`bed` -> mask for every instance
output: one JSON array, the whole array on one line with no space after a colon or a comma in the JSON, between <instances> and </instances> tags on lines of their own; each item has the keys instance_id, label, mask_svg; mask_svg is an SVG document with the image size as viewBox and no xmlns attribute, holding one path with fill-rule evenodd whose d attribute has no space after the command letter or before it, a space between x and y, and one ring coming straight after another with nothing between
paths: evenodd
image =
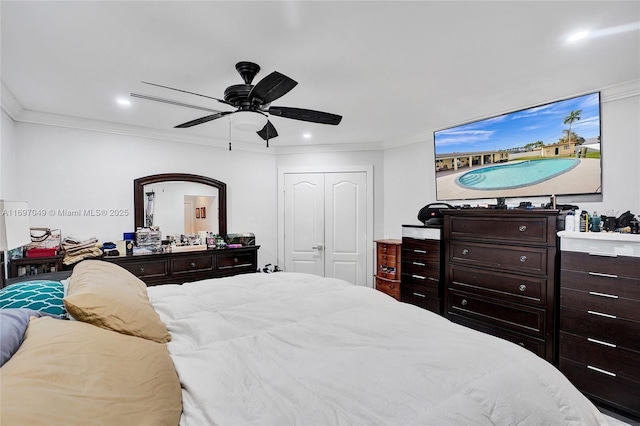
<instances>
[{"instance_id":1,"label":"bed","mask_svg":"<svg viewBox=\"0 0 640 426\"><path fill-rule=\"evenodd\" d=\"M413 424L448 425L588 425L607 424L606 419L553 365L512 343L457 325L433 313L397 301L380 292L334 279L296 273L249 274L182 284L148 287L118 266L106 262L85 261L76 267L65 290L64 306L77 321L31 317L21 346L0 369L2 424L55 424L310 425L356 424L406 425Z\"/></svg>"}]
</instances>

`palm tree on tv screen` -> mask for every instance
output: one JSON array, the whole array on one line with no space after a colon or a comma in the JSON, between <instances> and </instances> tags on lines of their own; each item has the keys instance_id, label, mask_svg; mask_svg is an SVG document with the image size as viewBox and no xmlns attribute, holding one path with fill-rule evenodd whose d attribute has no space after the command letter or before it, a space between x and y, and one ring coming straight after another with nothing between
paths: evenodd
<instances>
[{"instance_id":1,"label":"palm tree on tv screen","mask_svg":"<svg viewBox=\"0 0 640 426\"><path fill-rule=\"evenodd\" d=\"M575 110L570 112L568 116L566 117L565 118L563 123L569 125L569 130L568 128L567 135L568 141L570 144L572 134L571 129L572 125L575 121L579 121L581 118L580 113L581 115L582 110Z\"/></svg>"}]
</instances>

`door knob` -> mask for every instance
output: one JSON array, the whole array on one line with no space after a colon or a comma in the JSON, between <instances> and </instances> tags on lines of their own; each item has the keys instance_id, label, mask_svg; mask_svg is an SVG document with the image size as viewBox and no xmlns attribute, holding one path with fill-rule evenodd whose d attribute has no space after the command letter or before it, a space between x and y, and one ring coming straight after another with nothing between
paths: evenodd
<instances>
[{"instance_id":1,"label":"door knob","mask_svg":"<svg viewBox=\"0 0 640 426\"><path fill-rule=\"evenodd\" d=\"M313 246L312 249L315 249L319 251L322 251L324 247L322 246L324 245L318 244L317 246Z\"/></svg>"}]
</instances>

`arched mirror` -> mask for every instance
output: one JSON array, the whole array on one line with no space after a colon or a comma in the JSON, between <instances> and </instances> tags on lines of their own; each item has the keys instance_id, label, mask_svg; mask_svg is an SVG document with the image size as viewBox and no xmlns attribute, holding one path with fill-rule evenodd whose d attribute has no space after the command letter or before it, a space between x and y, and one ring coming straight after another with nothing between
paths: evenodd
<instances>
[{"instance_id":1,"label":"arched mirror","mask_svg":"<svg viewBox=\"0 0 640 426\"><path fill-rule=\"evenodd\" d=\"M139 227L158 226L164 238L168 235L195 234L201 231L211 232L226 237L227 232L226 209L226 184L214 179L198 175L177 173L151 175L134 180L134 208L135 230Z\"/></svg>"}]
</instances>

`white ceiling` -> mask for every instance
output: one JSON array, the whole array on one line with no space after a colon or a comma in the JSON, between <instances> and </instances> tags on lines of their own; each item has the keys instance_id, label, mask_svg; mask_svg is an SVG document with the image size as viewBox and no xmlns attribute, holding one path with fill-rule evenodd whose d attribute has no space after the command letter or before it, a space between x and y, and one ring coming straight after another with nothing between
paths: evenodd
<instances>
[{"instance_id":1,"label":"white ceiling","mask_svg":"<svg viewBox=\"0 0 640 426\"><path fill-rule=\"evenodd\" d=\"M204 111L131 98L130 91L227 111L227 106L204 98L141 84L141 79L222 99L225 87L243 82L235 70L236 61L253 61L263 67L253 84L276 69L300 84L273 105L315 109L343 115L340 126L319 125L276 117L270 118L281 136L271 141L272 150L313 144L330 145L332 149L393 146L430 138L435 129L538 104L640 80L640 1L411 1L300 1L272 2L222 1L40 2L4 1L0 3L2 106L16 120L109 129L222 146L229 141L229 121L225 118L187 129L173 129L174 125L210 114ZM566 35L582 29L594 29L596 36L573 44L565 42ZM231 130L232 141L253 141L261 149L267 149L256 134ZM120 97L133 101L126 109L115 102ZM302 132L311 132L312 139L302 139Z\"/></svg>"}]
</instances>

